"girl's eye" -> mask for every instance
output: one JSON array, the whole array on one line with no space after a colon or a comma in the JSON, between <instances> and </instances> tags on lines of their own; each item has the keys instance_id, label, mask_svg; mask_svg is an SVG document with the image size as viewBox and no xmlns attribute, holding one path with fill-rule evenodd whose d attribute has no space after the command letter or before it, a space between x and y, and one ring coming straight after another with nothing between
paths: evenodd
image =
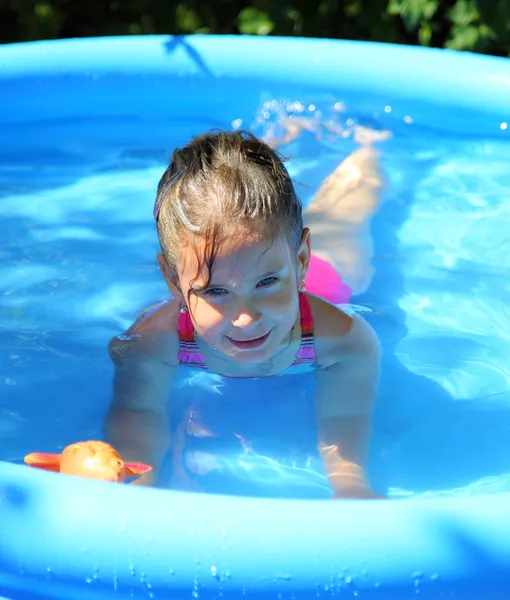
<instances>
[{"instance_id":1,"label":"girl's eye","mask_svg":"<svg viewBox=\"0 0 510 600\"><path fill-rule=\"evenodd\" d=\"M205 294L207 295L214 296L220 296L224 295L228 293L224 288L211 288L207 290L206 290Z\"/></svg>"},{"instance_id":2,"label":"girl's eye","mask_svg":"<svg viewBox=\"0 0 510 600\"><path fill-rule=\"evenodd\" d=\"M278 280L278 278L273 276L270 276L260 281L257 285L263 287L267 287L277 282Z\"/></svg>"}]
</instances>

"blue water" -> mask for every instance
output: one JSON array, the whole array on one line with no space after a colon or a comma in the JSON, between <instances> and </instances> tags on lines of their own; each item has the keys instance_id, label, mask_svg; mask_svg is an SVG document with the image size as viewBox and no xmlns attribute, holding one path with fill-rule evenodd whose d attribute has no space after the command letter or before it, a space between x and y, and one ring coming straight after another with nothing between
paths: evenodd
<instances>
[{"instance_id":1,"label":"blue water","mask_svg":"<svg viewBox=\"0 0 510 600\"><path fill-rule=\"evenodd\" d=\"M298 189L306 205L323 179L357 146L354 140L357 125L391 131L392 137L379 143L382 165L388 181L381 206L372 223L375 274L366 293L352 298L379 335L384 350L382 378L375 417L370 470L374 487L395 497L481 494L510 490L510 367L508 362L510 237L510 142L470 135L452 136L446 132L414 127L411 114L403 121L392 121L390 106L384 115L358 114L350 108L319 98L289 102L274 98L262 103L249 126L258 135L282 133L277 121L283 113L296 112L319 124L283 148L292 175L301 183ZM108 121L97 123L67 121L26 125L21 132L26 139L45 139L45 148L12 153L3 147L0 171L0 212L2 235L0 246L0 459L18 462L30 451L57 451L73 441L98 437L110 396L112 369L106 349L109 339L124 330L142 308L167 296L167 290L156 266L157 239L151 213L155 189L173 147L210 126L240 125L233 117L229 123L203 120L180 125L177 135L169 122Z\"/></svg>"}]
</instances>

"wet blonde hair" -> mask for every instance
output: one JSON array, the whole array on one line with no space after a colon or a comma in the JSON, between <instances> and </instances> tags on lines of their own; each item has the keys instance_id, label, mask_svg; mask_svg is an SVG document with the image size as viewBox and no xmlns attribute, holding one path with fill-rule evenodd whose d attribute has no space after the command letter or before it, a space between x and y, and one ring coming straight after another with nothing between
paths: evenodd
<instances>
[{"instance_id":1,"label":"wet blonde hair","mask_svg":"<svg viewBox=\"0 0 510 600\"><path fill-rule=\"evenodd\" d=\"M292 248L298 249L303 228L302 206L282 159L273 149L247 131L220 131L198 136L182 149L175 150L169 165L159 182L154 211L161 248L172 273L176 278L180 248L191 243L202 256L198 256L199 272L205 267L210 278L216 254L221 243L236 236L244 235L248 232L274 240L281 235L286 236Z\"/></svg>"}]
</instances>

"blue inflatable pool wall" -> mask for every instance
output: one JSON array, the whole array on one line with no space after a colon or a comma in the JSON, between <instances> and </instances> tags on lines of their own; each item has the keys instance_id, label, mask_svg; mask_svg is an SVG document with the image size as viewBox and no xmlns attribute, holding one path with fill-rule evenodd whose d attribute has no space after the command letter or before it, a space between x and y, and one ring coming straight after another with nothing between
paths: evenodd
<instances>
[{"instance_id":1,"label":"blue inflatable pool wall","mask_svg":"<svg viewBox=\"0 0 510 600\"><path fill-rule=\"evenodd\" d=\"M403 600L419 594L419 598L507 598L510 587L510 494L472 498L367 502L291 501L205 496L84 481L4 462L0 464L0 595L13 598L107 599L114 595L127 598L327 598L335 596ZM76 40L9 45L0 48L0 102L1 154L8 157L42 151L60 135L70 143L87 138L87 121L115 119L114 125L104 130L102 143L105 148L130 134L115 126L122 118L140 117L148 129L171 110L177 130L199 114L230 115L248 124L258 108L261 91L269 87L275 96L292 97L340 90L354 100L361 113L368 98L392 99L392 117L405 116L411 102L415 127L430 127L430 104L434 106L434 127L461 136L471 113L470 133L509 138L501 124L510 107L510 66L507 60L451 52L327 40L200 36L182 37L153 37ZM76 128L62 132L54 123L76 119ZM49 136L32 134L30 122L47 129Z\"/></svg>"}]
</instances>

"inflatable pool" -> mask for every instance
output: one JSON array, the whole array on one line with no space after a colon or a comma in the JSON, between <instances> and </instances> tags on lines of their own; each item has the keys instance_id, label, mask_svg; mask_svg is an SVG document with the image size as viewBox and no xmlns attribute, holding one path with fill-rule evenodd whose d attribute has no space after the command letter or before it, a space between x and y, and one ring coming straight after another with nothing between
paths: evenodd
<instances>
[{"instance_id":1,"label":"inflatable pool","mask_svg":"<svg viewBox=\"0 0 510 600\"><path fill-rule=\"evenodd\" d=\"M191 598L263 598L296 599L350 597L396 600L412 598L507 599L510 582L510 395L508 286L510 206L510 63L503 59L407 47L321 40L209 36L165 37L78 39L0 47L0 291L0 596L8 599ZM307 132L287 146L295 177L316 186L354 145L356 127L392 132L380 152L390 185L372 225L375 273L365 292L351 299L374 325L384 347L383 374L375 421L371 466L373 484L391 499L373 502L252 498L188 493L95 482L30 469L19 463L31 451L57 452L70 442L99 437L110 394L111 366L106 353L106 342L127 325L136 312L165 293L154 263L156 245L151 204L157 180L172 148L207 127L242 127L263 135L278 124L281 113L305 115L330 126L317 135ZM305 203L312 189L303 188Z\"/></svg>"}]
</instances>

